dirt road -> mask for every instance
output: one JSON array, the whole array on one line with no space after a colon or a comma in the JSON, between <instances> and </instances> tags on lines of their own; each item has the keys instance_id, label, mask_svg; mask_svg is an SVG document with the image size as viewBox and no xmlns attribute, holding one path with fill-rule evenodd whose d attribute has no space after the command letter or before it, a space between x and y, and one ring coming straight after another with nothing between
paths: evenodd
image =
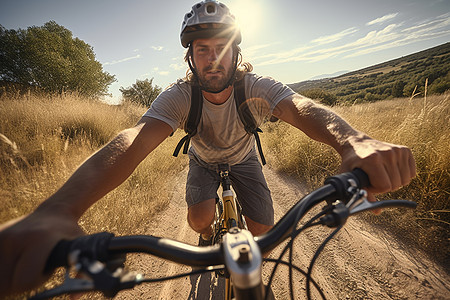
<instances>
[{"instance_id":1,"label":"dirt road","mask_svg":"<svg viewBox=\"0 0 450 300\"><path fill-rule=\"evenodd\" d=\"M313 276L328 299L450 299L450 277L441 268L430 261L422 254L406 248L393 237L382 234L361 220L354 218L347 222L344 228L327 246L319 258L313 272ZM132 290L119 293L116 299L223 299L223 282L213 274L180 279L153 284L143 285ZM189 227L186 221L186 205L184 201L184 187L186 171L178 175L169 207L152 222L152 229L148 234L170 238L196 244L198 237ZM273 195L276 221L307 191L296 181L280 175L265 167L265 174ZM138 270L150 277L160 277L190 271L191 268L156 259L148 255L133 255L129 269ZM294 260L299 267L306 270L313 254L318 246L330 231L326 228L315 228L301 235L296 242ZM277 299L289 299L288 269L280 266L272 288ZM304 280L300 274L295 273L295 299L305 299L305 287ZM271 270L271 263L264 266L264 279L266 283ZM276 249L270 257L277 257L280 250ZM313 293L315 299L320 299L317 293Z\"/></svg>"}]
</instances>

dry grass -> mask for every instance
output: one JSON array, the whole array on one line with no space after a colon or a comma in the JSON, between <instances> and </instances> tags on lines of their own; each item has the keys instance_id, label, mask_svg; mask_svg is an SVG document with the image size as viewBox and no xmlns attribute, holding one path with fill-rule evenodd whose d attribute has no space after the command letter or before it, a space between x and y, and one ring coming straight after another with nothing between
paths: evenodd
<instances>
[{"instance_id":1,"label":"dry grass","mask_svg":"<svg viewBox=\"0 0 450 300\"><path fill-rule=\"evenodd\" d=\"M106 143L121 130L134 125L146 109L135 105L111 106L103 103L68 96L64 97L5 99L0 99L0 195L2 202L0 213L0 222L31 212L35 207L53 193L70 175L78 165L102 145ZM167 179L186 165L186 158L171 159L171 154L178 139L175 137L166 141L143 162L128 180L89 209L79 222L89 233L107 229L118 234L132 233L141 233L146 229L145 222L157 211L167 205L168 197L171 188Z\"/></svg>"},{"instance_id":2,"label":"dry grass","mask_svg":"<svg viewBox=\"0 0 450 300\"><path fill-rule=\"evenodd\" d=\"M335 107L335 110L355 127L367 133L374 138L393 143L405 145L411 148L417 164L417 176L410 185L395 192L380 196L381 198L410 199L418 202L418 207L415 211L395 210L386 211L381 217L368 216L372 222L385 225L390 223L389 230L394 230L411 241L415 241L422 248L448 265L449 253L450 195L450 107L449 94L424 98L401 99L349 106ZM332 149L309 139L301 132L283 123L267 124L264 136L266 153L271 157L267 160L277 169L297 176L308 183L311 188L321 185L325 177L337 173L340 162L339 156Z\"/></svg>"}]
</instances>

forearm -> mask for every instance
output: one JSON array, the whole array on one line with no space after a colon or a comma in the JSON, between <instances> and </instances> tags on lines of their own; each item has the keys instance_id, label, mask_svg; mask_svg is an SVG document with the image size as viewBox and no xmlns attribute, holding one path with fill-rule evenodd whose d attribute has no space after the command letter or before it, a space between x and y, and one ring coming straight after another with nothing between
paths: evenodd
<instances>
[{"instance_id":1,"label":"forearm","mask_svg":"<svg viewBox=\"0 0 450 300\"><path fill-rule=\"evenodd\" d=\"M289 99L285 99L278 105L275 111L279 114L279 118L287 122L301 130L312 139L330 145L342 156L344 151L351 142L356 139L361 140L368 138L365 134L351 127L347 122L334 112L322 105L320 105L307 98L298 95Z\"/></svg>"}]
</instances>

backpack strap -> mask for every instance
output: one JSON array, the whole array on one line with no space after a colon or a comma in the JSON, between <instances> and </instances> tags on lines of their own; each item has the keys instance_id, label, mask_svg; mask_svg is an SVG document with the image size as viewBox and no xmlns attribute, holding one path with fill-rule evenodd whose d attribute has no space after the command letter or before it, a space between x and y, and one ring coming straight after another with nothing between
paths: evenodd
<instances>
[{"instance_id":1,"label":"backpack strap","mask_svg":"<svg viewBox=\"0 0 450 300\"><path fill-rule=\"evenodd\" d=\"M250 109L249 105L244 104L246 101L244 81L244 77L240 80L235 82L234 87L234 95L236 107L240 118L242 122L247 133L254 135L256 143L261 160L262 164L265 165L266 163L265 157L264 157L260 140L258 133L263 131L257 127L256 122Z\"/></svg>"},{"instance_id":2,"label":"backpack strap","mask_svg":"<svg viewBox=\"0 0 450 300\"><path fill-rule=\"evenodd\" d=\"M173 156L177 157L182 147L183 147L183 154L187 154L191 138L197 133L197 129L202 113L203 99L200 87L196 85L192 85L191 88L192 93L190 110L185 124L184 129L187 134L180 140L175 149ZM245 105L246 100L244 82L244 78L234 83L234 95L237 111L247 133L254 135L259 154L263 165L265 165L266 161L264 157L260 140L258 133L263 131L256 126L256 122L248 105Z\"/></svg>"},{"instance_id":3,"label":"backpack strap","mask_svg":"<svg viewBox=\"0 0 450 300\"><path fill-rule=\"evenodd\" d=\"M200 87L196 85L192 85L191 88L192 93L191 100L190 110L185 124L184 129L187 135L183 137L177 145L173 154L173 156L177 157L182 147L183 147L183 154L187 154L191 138L197 133L197 128L201 117L202 111L203 99Z\"/></svg>"}]
</instances>

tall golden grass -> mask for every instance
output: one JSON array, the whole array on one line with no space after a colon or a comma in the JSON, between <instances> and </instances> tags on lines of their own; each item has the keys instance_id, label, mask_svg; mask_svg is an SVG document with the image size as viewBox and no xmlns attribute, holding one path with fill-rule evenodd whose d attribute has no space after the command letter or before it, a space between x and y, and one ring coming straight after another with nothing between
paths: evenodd
<instances>
[{"instance_id":1,"label":"tall golden grass","mask_svg":"<svg viewBox=\"0 0 450 300\"><path fill-rule=\"evenodd\" d=\"M146 109L130 104L114 106L73 96L57 97L34 97L29 95L12 99L0 98L0 223L30 212L57 189L70 175L80 163L124 128L134 125ZM369 221L394 229L440 259L448 259L448 252L450 173L450 104L448 95L384 101L374 103L335 107L336 111L357 128L378 139L409 146L412 150L417 163L417 176L410 185L394 193L386 194L383 198L399 198L416 200L419 205L416 211L391 210ZM187 157L171 158L171 154L182 132L178 132L175 137L168 139L143 162L128 180L89 209L79 222L88 233L106 230L119 234L144 233L153 214L167 205L172 185L170 179L187 165ZM296 176L313 188L322 184L324 178L337 172L340 163L338 155L329 147L313 141L297 130L282 122L265 124L262 139L269 164L276 169Z\"/></svg>"},{"instance_id":2,"label":"tall golden grass","mask_svg":"<svg viewBox=\"0 0 450 300\"><path fill-rule=\"evenodd\" d=\"M415 211L400 209L387 211L378 217L368 214L367 219L376 224L381 224L403 237L415 243L449 266L450 200L450 103L449 94L437 96L419 98L415 97L347 106L334 107L334 110L356 128L367 133L371 137L392 143L405 145L411 148L417 164L417 177L407 186L395 192L381 195L380 199L408 199L418 202L418 207ZM268 124L265 129L264 141L269 163L276 169L296 176L313 188L322 184L325 178L338 172L340 160L336 152L329 147L311 140L299 131L284 123Z\"/></svg>"},{"instance_id":3,"label":"tall golden grass","mask_svg":"<svg viewBox=\"0 0 450 300\"><path fill-rule=\"evenodd\" d=\"M58 97L28 97L12 99L4 98L0 100L0 195L2 203L0 210L0 223L30 212L55 191L83 161L102 145L106 143L120 131L134 125L146 109L135 105L128 104L113 106L96 101L88 100L74 96ZM145 224L155 212L165 207L171 187L170 176L186 167L186 158L169 158L179 139L175 137L166 141L143 162L128 180L115 190L106 196L85 213L80 221L81 226L88 232L107 230L121 234L132 233L142 233L148 228Z\"/></svg>"}]
</instances>

